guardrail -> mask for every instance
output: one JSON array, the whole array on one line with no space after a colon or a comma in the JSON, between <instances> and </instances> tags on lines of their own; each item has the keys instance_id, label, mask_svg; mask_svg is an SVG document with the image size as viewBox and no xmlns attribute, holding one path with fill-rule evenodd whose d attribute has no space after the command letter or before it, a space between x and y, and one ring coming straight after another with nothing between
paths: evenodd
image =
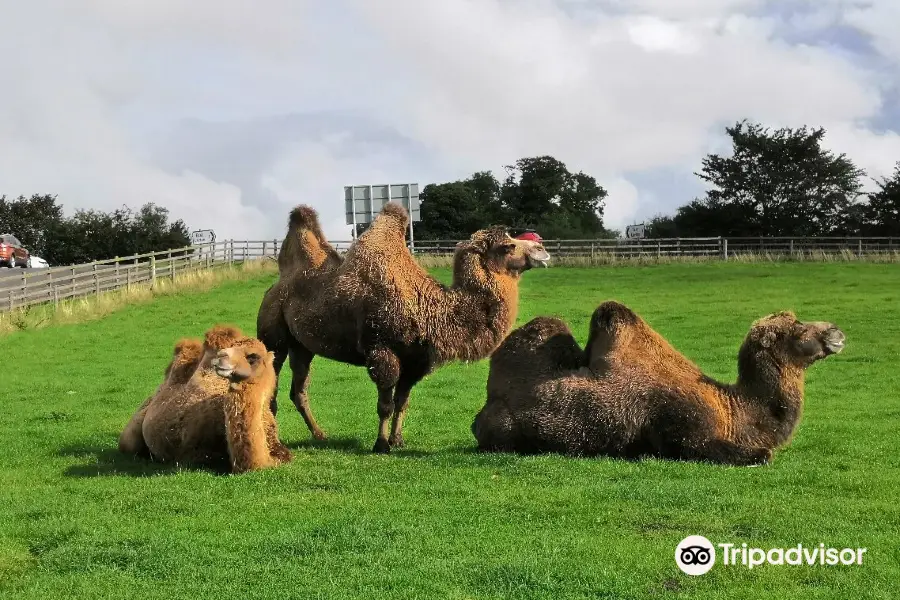
<instances>
[{"instance_id":1,"label":"guardrail","mask_svg":"<svg viewBox=\"0 0 900 600\"><path fill-rule=\"evenodd\" d=\"M276 258L282 241L227 241L192 246L71 266L17 273L12 269L0 269L0 311L52 302L56 304L63 300L89 296L149 282L152 287L161 279L174 279L178 273L267 257ZM707 237L703 238L558 240L544 240L544 244L553 257L581 257L599 262L609 258L622 259L676 257L702 257L725 260L740 254L763 254L781 256L852 254L858 256L900 253L900 238L884 237L854 238L832 237L810 238L770 237L737 238ZM415 240L414 253L424 255L452 255L459 240ZM331 241L338 252L343 254L352 245L352 241Z\"/></svg>"}]
</instances>

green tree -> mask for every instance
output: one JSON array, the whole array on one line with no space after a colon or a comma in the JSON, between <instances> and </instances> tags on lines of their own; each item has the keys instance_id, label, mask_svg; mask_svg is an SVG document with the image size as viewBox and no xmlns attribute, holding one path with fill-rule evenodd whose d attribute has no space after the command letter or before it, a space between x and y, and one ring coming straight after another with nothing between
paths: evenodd
<instances>
[{"instance_id":1,"label":"green tree","mask_svg":"<svg viewBox=\"0 0 900 600\"><path fill-rule=\"evenodd\" d=\"M868 203L866 209L864 230L866 235L877 236L900 236L900 162L898 162L893 173L890 178L882 178L878 182L879 190L868 195Z\"/></svg>"},{"instance_id":2,"label":"green tree","mask_svg":"<svg viewBox=\"0 0 900 600\"><path fill-rule=\"evenodd\" d=\"M821 147L825 132L824 128L810 129L805 126L797 129L783 128L773 131L745 120L725 129L732 142L732 156L709 154L703 160L702 173L695 173L703 180L713 186L700 204L693 203L688 211L696 222L702 222L709 226L703 233L707 235L735 235L734 218L745 219L740 229L741 235L803 236L826 235L840 229L846 210L860 194L863 172L844 154L837 155ZM722 223L715 217L721 214Z\"/></svg>"},{"instance_id":3,"label":"green tree","mask_svg":"<svg viewBox=\"0 0 900 600\"><path fill-rule=\"evenodd\" d=\"M46 257L56 229L63 220L62 206L57 204L56 196L35 194L28 198L21 196L15 199L9 200L4 196L0 197L0 233L11 233L19 239L31 253L37 256Z\"/></svg>"},{"instance_id":4,"label":"green tree","mask_svg":"<svg viewBox=\"0 0 900 600\"><path fill-rule=\"evenodd\" d=\"M571 173L564 163L550 156L538 156L519 159L515 165L506 166L508 174L500 191L500 198L510 225L535 228L546 237L593 237L605 234L602 218L605 200L608 193L593 177L582 172Z\"/></svg>"},{"instance_id":5,"label":"green tree","mask_svg":"<svg viewBox=\"0 0 900 600\"><path fill-rule=\"evenodd\" d=\"M479 172L466 179L453 182L425 185L420 194L421 222L414 224L416 238L423 239L464 239L480 228L502 221L504 212L499 199L500 185L490 172Z\"/></svg>"}]
</instances>

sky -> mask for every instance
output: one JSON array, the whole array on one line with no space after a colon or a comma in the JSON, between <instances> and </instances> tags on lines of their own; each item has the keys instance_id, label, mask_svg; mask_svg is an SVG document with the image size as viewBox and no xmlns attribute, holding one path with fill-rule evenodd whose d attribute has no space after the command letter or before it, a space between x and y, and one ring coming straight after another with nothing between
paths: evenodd
<instances>
[{"instance_id":1,"label":"sky","mask_svg":"<svg viewBox=\"0 0 900 600\"><path fill-rule=\"evenodd\" d=\"M548 154L595 177L609 192L603 219L614 229L674 210L704 192L696 174L706 153L729 151L724 128L745 117L774 127L825 126L827 147L849 156L872 177L889 176L900 155L900 1L890 0L269 0L0 0L0 195L56 194L69 214L82 207L106 210L155 202L195 229L213 228L219 239L270 239L284 236L288 211L300 202L316 207L329 238L350 239L343 212L343 185L451 181L488 169L502 180L505 166L522 157Z\"/></svg>"}]
</instances>

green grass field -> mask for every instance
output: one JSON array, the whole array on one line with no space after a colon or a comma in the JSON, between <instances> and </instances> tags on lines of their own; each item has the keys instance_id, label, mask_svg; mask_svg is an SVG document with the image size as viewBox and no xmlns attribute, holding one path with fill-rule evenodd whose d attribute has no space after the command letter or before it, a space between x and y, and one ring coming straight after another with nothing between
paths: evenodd
<instances>
[{"instance_id":1,"label":"green grass field","mask_svg":"<svg viewBox=\"0 0 900 600\"><path fill-rule=\"evenodd\" d=\"M737 347L753 319L779 309L794 309L801 319L834 321L848 333L847 349L808 371L805 414L792 444L777 453L772 466L749 469L682 463L477 454L468 426L484 399L488 362L445 366L415 388L405 431L407 447L386 457L369 453L376 433L375 390L363 369L315 359L310 393L313 410L331 440L314 444L287 394L289 377L282 378L279 418L283 440L296 451L294 462L278 469L238 476L145 463L117 454L117 436L137 405L156 388L177 336L199 336L214 322L233 322L253 333L258 304L273 275L224 284L211 292L173 296L121 310L98 321L12 334L0 340L0 391L5 408L0 417L0 597L21 599L94 598L450 598L890 598L900 579L900 363L900 272L896 264L780 264L679 265L531 271L523 276L519 324L539 314L564 317L583 343L589 315L599 302L612 298L625 302L712 376L733 380ZM868 549L862 566L762 566L752 570L718 564L703 577L684 576L673 561L676 544L689 534L762 548L825 545Z\"/></svg>"}]
</instances>

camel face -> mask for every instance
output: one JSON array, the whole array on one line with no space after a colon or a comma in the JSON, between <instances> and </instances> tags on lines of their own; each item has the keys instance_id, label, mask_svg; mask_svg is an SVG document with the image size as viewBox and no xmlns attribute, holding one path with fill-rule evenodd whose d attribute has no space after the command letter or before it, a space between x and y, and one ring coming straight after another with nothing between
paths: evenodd
<instances>
[{"instance_id":1,"label":"camel face","mask_svg":"<svg viewBox=\"0 0 900 600\"><path fill-rule=\"evenodd\" d=\"M272 365L273 356L262 343L254 339L250 339L229 348L219 350L212 363L217 375L236 383L257 377Z\"/></svg>"},{"instance_id":2,"label":"camel face","mask_svg":"<svg viewBox=\"0 0 900 600\"><path fill-rule=\"evenodd\" d=\"M791 364L804 367L843 350L846 337L843 331L835 324L822 321L805 323L798 320L792 312L786 311L767 316L754 323L749 338L756 341L762 348L772 353L783 364Z\"/></svg>"},{"instance_id":3,"label":"camel face","mask_svg":"<svg viewBox=\"0 0 900 600\"><path fill-rule=\"evenodd\" d=\"M518 275L527 270L536 267L547 267L551 257L542 244L529 240L520 240L512 238L503 227L496 226L486 229L480 230L473 234L469 241L458 243L457 248L476 254L484 267L487 271L500 274Z\"/></svg>"}]
</instances>

